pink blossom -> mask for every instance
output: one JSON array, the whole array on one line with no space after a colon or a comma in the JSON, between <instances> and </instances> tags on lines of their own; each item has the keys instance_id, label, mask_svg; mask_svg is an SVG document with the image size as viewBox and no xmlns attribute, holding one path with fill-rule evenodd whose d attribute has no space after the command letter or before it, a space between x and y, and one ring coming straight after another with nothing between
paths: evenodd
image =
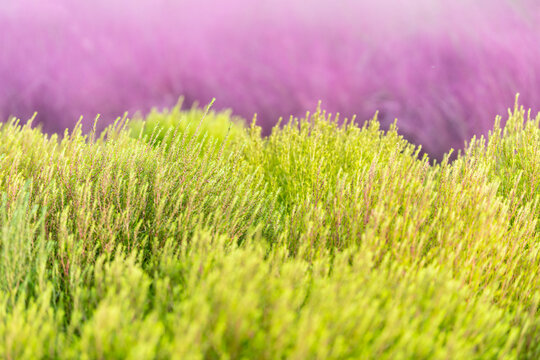
<instances>
[{"instance_id":1,"label":"pink blossom","mask_svg":"<svg viewBox=\"0 0 540 360\"><path fill-rule=\"evenodd\" d=\"M473 134L487 134L497 114L505 115L507 108L513 106L516 93L521 93L520 103L532 107L540 97L540 15L534 2L529 0L455 1L417 0L413 1L381 0L348 1L322 0L231 0L224 2L213 0L100 0L89 2L61 0L6 0L0 10L0 116L5 120L10 114L25 119L38 112L37 120L47 132L61 132L84 116L83 127L90 130L97 112L102 115L101 128L125 112L147 112L150 108L172 106L183 95L187 104L196 101L203 105L215 97L215 109L232 108L233 112L250 119L256 112L266 134L280 117L301 116L322 100L323 108L349 117L354 114L362 121L371 118L377 110L383 127L387 127L397 118L400 132L412 142L423 145L430 154L438 158L451 147L460 148Z\"/></svg>"}]
</instances>

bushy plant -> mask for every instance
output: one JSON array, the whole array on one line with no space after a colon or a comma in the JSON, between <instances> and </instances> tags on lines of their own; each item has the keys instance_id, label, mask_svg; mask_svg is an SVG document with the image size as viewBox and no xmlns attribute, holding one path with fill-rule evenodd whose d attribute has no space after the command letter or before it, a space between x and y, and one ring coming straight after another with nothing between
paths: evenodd
<instances>
[{"instance_id":1,"label":"bushy plant","mask_svg":"<svg viewBox=\"0 0 540 360\"><path fill-rule=\"evenodd\" d=\"M499 118L488 138L473 139L454 161L434 162L402 138L396 125L384 132L376 118L363 125L339 119L319 109L263 137L255 122L249 129L234 126L229 113L174 109L163 114L153 113L146 123L121 120L102 133L83 134L79 125L60 139L14 121L0 126L0 340L0 356L11 358L272 358L537 359L540 355L540 268L539 117L531 118L517 104L503 127ZM215 122L222 130L212 130Z\"/></svg>"},{"instance_id":2,"label":"bushy plant","mask_svg":"<svg viewBox=\"0 0 540 360\"><path fill-rule=\"evenodd\" d=\"M219 112L209 110L212 104L209 104L205 110L193 105L188 111L182 109L183 100L181 98L179 103L170 110L164 110L159 112L155 109L145 117L138 117L128 123L129 128L133 137L144 138L156 144L161 143L166 137L168 142L173 141L174 137L167 133L171 131L203 144L206 150L212 148L215 150L220 150L224 147L228 147L229 143L238 143L245 141L246 133L244 130L245 124L245 119L232 115L231 110Z\"/></svg>"}]
</instances>

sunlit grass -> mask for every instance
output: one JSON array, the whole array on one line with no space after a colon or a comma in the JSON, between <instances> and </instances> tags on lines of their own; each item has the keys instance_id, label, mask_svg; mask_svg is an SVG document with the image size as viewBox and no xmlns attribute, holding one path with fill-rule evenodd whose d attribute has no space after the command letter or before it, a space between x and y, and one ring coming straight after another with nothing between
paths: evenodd
<instances>
[{"instance_id":1,"label":"sunlit grass","mask_svg":"<svg viewBox=\"0 0 540 360\"><path fill-rule=\"evenodd\" d=\"M540 354L540 188L540 118L532 118L516 105L503 129L498 119L488 139L473 139L458 159L435 164L402 138L396 126L384 133L375 119L360 127L352 121L341 127L334 116L318 110L262 139L258 126L242 127L229 114L197 109L183 111L179 106L167 112L150 114L147 121L119 122L101 135L83 135L79 128L59 139L13 122L0 125L0 355L7 358L254 358L267 359L348 358L401 359L539 358Z\"/></svg>"}]
</instances>

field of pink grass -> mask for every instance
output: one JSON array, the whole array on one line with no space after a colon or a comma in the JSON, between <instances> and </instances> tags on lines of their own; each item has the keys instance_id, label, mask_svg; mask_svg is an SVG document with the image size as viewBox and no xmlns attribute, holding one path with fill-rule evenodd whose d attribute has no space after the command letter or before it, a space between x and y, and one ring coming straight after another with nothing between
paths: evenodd
<instances>
[{"instance_id":1,"label":"field of pink grass","mask_svg":"<svg viewBox=\"0 0 540 360\"><path fill-rule=\"evenodd\" d=\"M540 35L538 6L531 1L427 1L401 2L394 0L342 1L316 0L262 1L232 0L224 3L214 0L151 1L101 0L91 2L7 0L0 10L0 118L16 116L26 120L37 110L37 120L47 132L60 132L74 125L83 114L83 129L90 130L97 113L101 114L100 129L126 111L147 113L152 107L172 107L182 95L186 105L196 102L203 105L216 97L215 109L231 108L234 113L250 120L255 112L266 135L281 117L299 116L315 108L320 99L327 110L364 121L378 111L381 124L386 129L397 117L400 133L438 159L451 148L460 148L474 134L487 134L497 114L505 115L519 91L522 105L533 108L540 97Z\"/></svg>"}]
</instances>

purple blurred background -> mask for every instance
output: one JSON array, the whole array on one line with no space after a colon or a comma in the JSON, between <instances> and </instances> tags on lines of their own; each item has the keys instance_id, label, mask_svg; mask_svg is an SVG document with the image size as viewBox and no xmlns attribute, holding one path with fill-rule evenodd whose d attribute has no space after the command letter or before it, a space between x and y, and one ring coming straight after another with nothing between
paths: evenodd
<instances>
[{"instance_id":1,"label":"purple blurred background","mask_svg":"<svg viewBox=\"0 0 540 360\"><path fill-rule=\"evenodd\" d=\"M505 115L519 91L521 104L536 109L540 94L540 14L533 0L404 1L392 0L259 0L255 1L179 0L100 0L89 2L61 0L3 0L0 6L0 121L13 115L26 120L37 110L37 120L47 132L63 132L64 128L73 126L81 114L85 130L91 129L96 114L101 113L100 128L124 113L172 106L184 95L186 106L195 101L203 105L215 97L215 109L230 108L250 121L254 113L267 134L280 116L300 115L315 108L320 99L324 109L349 117L355 113L360 121L371 118L377 110L383 127L387 127L398 117L399 132L437 158L452 147L459 148L474 134L487 134L497 114Z\"/></svg>"}]
</instances>

